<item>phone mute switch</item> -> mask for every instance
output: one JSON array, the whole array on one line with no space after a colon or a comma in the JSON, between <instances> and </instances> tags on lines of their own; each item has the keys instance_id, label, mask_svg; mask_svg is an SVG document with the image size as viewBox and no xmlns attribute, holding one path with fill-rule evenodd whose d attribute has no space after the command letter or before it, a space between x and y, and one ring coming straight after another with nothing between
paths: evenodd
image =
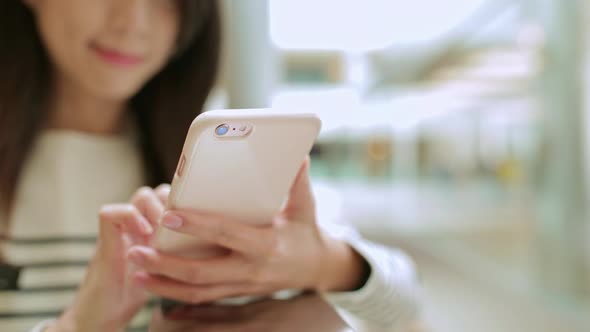
<instances>
[{"instance_id":1,"label":"phone mute switch","mask_svg":"<svg viewBox=\"0 0 590 332\"><path fill-rule=\"evenodd\" d=\"M178 176L182 176L183 174L184 167L186 162L186 158L184 154L182 155L177 168L177 172Z\"/></svg>"}]
</instances>

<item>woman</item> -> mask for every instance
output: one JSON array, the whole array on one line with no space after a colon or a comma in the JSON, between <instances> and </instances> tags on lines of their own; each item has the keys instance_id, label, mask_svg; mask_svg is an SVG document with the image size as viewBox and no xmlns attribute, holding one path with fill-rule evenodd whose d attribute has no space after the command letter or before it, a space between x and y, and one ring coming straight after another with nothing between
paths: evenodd
<instances>
[{"instance_id":1,"label":"woman","mask_svg":"<svg viewBox=\"0 0 590 332\"><path fill-rule=\"evenodd\" d=\"M288 205L268 228L253 228L221 216L206 215L197 211L163 211L169 187L163 184L171 179L189 122L201 111L215 80L219 60L220 30L218 7L216 0L5 0L0 3L0 194L2 205L0 224L2 263L0 270L0 331L20 331L34 326L35 331L119 331L131 326L140 327L146 321L142 314L151 294L195 304L239 295L268 294L281 289L307 289L321 292L332 305L363 321L390 327L403 326L415 311L413 266L402 255L368 243L347 228L325 224L318 228L305 162L293 186ZM159 220L166 227L203 238L228 249L229 255L209 260L188 261L158 253L148 245Z\"/></svg>"}]
</instances>

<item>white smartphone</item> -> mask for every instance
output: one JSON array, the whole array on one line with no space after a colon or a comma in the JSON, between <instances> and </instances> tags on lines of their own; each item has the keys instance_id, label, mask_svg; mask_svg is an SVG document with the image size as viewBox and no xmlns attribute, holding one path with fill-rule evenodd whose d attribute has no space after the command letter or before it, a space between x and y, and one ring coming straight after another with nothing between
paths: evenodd
<instances>
[{"instance_id":1,"label":"white smartphone","mask_svg":"<svg viewBox=\"0 0 590 332\"><path fill-rule=\"evenodd\" d=\"M244 109L240 110L216 110L203 113L194 120L190 127L172 184L168 204L169 209L189 209L224 215L259 224L269 223L276 214L280 212L299 169L312 148L321 128L321 122L317 115L309 113L298 113L267 109ZM202 258L216 255L215 251L210 245L200 242L197 238L160 227L156 236L155 246L161 251L191 258Z\"/></svg>"}]
</instances>

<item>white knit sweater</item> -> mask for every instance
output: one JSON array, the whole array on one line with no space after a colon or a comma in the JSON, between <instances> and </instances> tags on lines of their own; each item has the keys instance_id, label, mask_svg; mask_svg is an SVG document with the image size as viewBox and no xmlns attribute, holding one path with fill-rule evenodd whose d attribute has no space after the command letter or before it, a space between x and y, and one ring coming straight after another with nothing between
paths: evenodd
<instances>
[{"instance_id":1,"label":"white knit sweater","mask_svg":"<svg viewBox=\"0 0 590 332\"><path fill-rule=\"evenodd\" d=\"M144 184L142 161L136 143L128 137L105 137L66 131L46 131L38 139L27 162L19 184L14 211L9 221L8 240L0 240L0 249L11 266L20 268L17 288L4 290L0 279L0 331L23 331L42 328L41 322L55 317L70 303L83 276L87 262L93 253L98 227L97 212L102 204L128 201L134 191ZM397 331L412 319L417 308L414 267L404 254L371 243L363 239L350 227L320 220L321 227L327 232L344 239L368 261L372 270L369 280L363 288L353 292L324 294L325 299L353 325L372 326L370 330ZM135 318L129 327L146 326L152 308L146 307Z\"/></svg>"}]
</instances>

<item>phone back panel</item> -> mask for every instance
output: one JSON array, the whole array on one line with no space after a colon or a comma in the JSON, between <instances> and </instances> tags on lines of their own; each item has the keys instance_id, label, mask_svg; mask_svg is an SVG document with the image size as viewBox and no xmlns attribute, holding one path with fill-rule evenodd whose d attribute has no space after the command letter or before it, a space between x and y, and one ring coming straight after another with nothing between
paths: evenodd
<instances>
[{"instance_id":1,"label":"phone back panel","mask_svg":"<svg viewBox=\"0 0 590 332\"><path fill-rule=\"evenodd\" d=\"M186 139L178 169L174 177L168 204L171 209L190 209L234 217L241 221L259 224L269 223L274 215L278 213L287 197L291 186L305 158L310 151L321 127L321 121L314 114L292 114L262 109L255 110L229 110L211 111L201 114L192 124ZM159 248L169 251L186 251L190 246L195 244L194 239L162 228L158 237ZM251 123L252 131L244 137L219 137L215 135L215 130L222 123Z\"/></svg>"}]
</instances>

